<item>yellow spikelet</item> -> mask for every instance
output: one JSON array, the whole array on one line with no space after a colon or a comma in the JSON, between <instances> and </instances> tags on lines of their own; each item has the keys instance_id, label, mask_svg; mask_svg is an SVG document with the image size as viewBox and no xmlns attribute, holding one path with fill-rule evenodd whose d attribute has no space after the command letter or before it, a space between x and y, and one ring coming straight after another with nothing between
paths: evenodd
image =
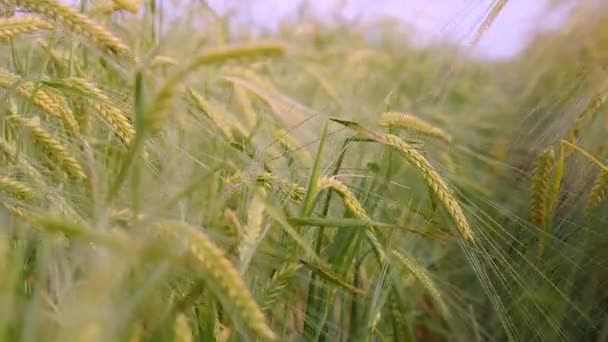
<instances>
[{"instance_id":1,"label":"yellow spikelet","mask_svg":"<svg viewBox=\"0 0 608 342\"><path fill-rule=\"evenodd\" d=\"M302 147L300 143L290 134L285 130L281 128L276 128L272 130L272 134L273 138L277 140L280 144L284 151L289 154L294 153L301 164L305 167L310 167L312 164L312 158L308 150Z\"/></svg>"},{"instance_id":2,"label":"yellow spikelet","mask_svg":"<svg viewBox=\"0 0 608 342\"><path fill-rule=\"evenodd\" d=\"M447 184L428 160L416 149L395 135L376 132L371 131L354 122L350 121L335 119L330 119L351 129L361 135L393 149L398 152L414 166L422 175L427 184L443 205L452 218L463 238L468 241L474 242L474 234L472 229L469 224L462 207Z\"/></svg>"},{"instance_id":3,"label":"yellow spikelet","mask_svg":"<svg viewBox=\"0 0 608 342\"><path fill-rule=\"evenodd\" d=\"M234 91L236 99L241 110L247 122L249 127L253 127L257 124L258 120L258 116L253 107L251 99L247 91L242 87L234 84Z\"/></svg>"},{"instance_id":4,"label":"yellow spikelet","mask_svg":"<svg viewBox=\"0 0 608 342\"><path fill-rule=\"evenodd\" d=\"M77 77L71 77L64 80L67 85L75 88L89 97L88 101L89 105L95 109L99 115L121 139L126 144L130 143L135 135L135 130L129 118L128 114L118 107L114 103L104 92L91 82L83 78Z\"/></svg>"},{"instance_id":5,"label":"yellow spikelet","mask_svg":"<svg viewBox=\"0 0 608 342\"><path fill-rule=\"evenodd\" d=\"M608 171L601 170L596 179L590 193L588 201L586 207L586 211L587 215L593 214L602 204L608 197Z\"/></svg>"},{"instance_id":6,"label":"yellow spikelet","mask_svg":"<svg viewBox=\"0 0 608 342\"><path fill-rule=\"evenodd\" d=\"M5 155L8 160L12 163L18 166L21 171L31 178L39 185L46 185L41 174L37 169L22 156L18 157L16 147L11 143L0 137L0 152Z\"/></svg>"},{"instance_id":7,"label":"yellow spikelet","mask_svg":"<svg viewBox=\"0 0 608 342\"><path fill-rule=\"evenodd\" d=\"M276 57L286 55L287 48L285 44L280 42L259 42L261 43L241 44L237 44L228 46L224 46L216 48L211 48L201 53L195 60L195 64L201 65L206 64L222 63L233 59L267 57Z\"/></svg>"},{"instance_id":8,"label":"yellow spikelet","mask_svg":"<svg viewBox=\"0 0 608 342\"><path fill-rule=\"evenodd\" d=\"M26 184L6 176L0 175L0 191L14 196L20 198L28 199L37 197L37 193L30 186Z\"/></svg>"},{"instance_id":9,"label":"yellow spikelet","mask_svg":"<svg viewBox=\"0 0 608 342\"><path fill-rule=\"evenodd\" d=\"M270 173L264 173L257 176L257 182L263 184L268 190L277 191L282 195L287 197L296 202L302 202L306 194L307 189L297 184L289 181L278 177Z\"/></svg>"},{"instance_id":10,"label":"yellow spikelet","mask_svg":"<svg viewBox=\"0 0 608 342\"><path fill-rule=\"evenodd\" d=\"M0 40L4 40L12 38L18 36L33 33L42 30L48 30L53 29L51 25L43 20L35 17L15 17L13 18L0 19Z\"/></svg>"},{"instance_id":11,"label":"yellow spikelet","mask_svg":"<svg viewBox=\"0 0 608 342\"><path fill-rule=\"evenodd\" d=\"M321 177L318 181L317 186L319 191L321 190L328 189L333 191L337 193L342 199L345 205L354 216L362 220L367 221L371 221L371 219L359 201L346 185L345 185L334 177Z\"/></svg>"},{"instance_id":12,"label":"yellow spikelet","mask_svg":"<svg viewBox=\"0 0 608 342\"><path fill-rule=\"evenodd\" d=\"M123 42L109 31L85 15L66 5L58 0L1 0L2 3L13 5L24 8L49 20L57 23L63 26L71 32L84 37L103 50L130 58L132 58L130 50Z\"/></svg>"},{"instance_id":13,"label":"yellow spikelet","mask_svg":"<svg viewBox=\"0 0 608 342\"><path fill-rule=\"evenodd\" d=\"M452 140L451 136L442 129L422 119L410 114L395 112L387 112L382 114L381 118L379 123L381 127L392 129L403 129L410 130L418 134L424 135L437 138L449 144Z\"/></svg>"},{"instance_id":14,"label":"yellow spikelet","mask_svg":"<svg viewBox=\"0 0 608 342\"><path fill-rule=\"evenodd\" d=\"M128 11L136 15L139 10L140 5L141 7L142 0L112 0L113 3L120 9Z\"/></svg>"},{"instance_id":15,"label":"yellow spikelet","mask_svg":"<svg viewBox=\"0 0 608 342\"><path fill-rule=\"evenodd\" d=\"M234 140L235 135L246 136L246 134L243 128L233 123L229 123L226 119L228 118L226 111L217 104L211 102L205 99L197 92L191 88L187 88L187 94L192 103L207 116L212 123L216 126L225 138L230 141Z\"/></svg>"},{"instance_id":16,"label":"yellow spikelet","mask_svg":"<svg viewBox=\"0 0 608 342\"><path fill-rule=\"evenodd\" d=\"M151 60L150 65L151 68L156 68L169 67L178 65L178 63L174 58L166 56L156 56Z\"/></svg>"},{"instance_id":17,"label":"yellow spikelet","mask_svg":"<svg viewBox=\"0 0 608 342\"><path fill-rule=\"evenodd\" d=\"M537 164L532 181L530 205L531 211L530 217L533 223L538 227L545 227L548 220L548 205L551 176L555 163L555 154L552 148L548 148L542 153Z\"/></svg>"},{"instance_id":18,"label":"yellow spikelet","mask_svg":"<svg viewBox=\"0 0 608 342\"><path fill-rule=\"evenodd\" d=\"M242 262L250 257L250 253L254 250L256 245L262 234L263 223L264 219L265 205L264 200L265 192L263 188L258 187L257 191L255 191L248 207L247 222L243 230L244 235L239 248L239 254Z\"/></svg>"},{"instance_id":19,"label":"yellow spikelet","mask_svg":"<svg viewBox=\"0 0 608 342\"><path fill-rule=\"evenodd\" d=\"M83 168L67 147L58 140L48 131L42 126L38 117L30 117L12 116L11 119L17 122L22 126L28 129L38 146L47 154L48 158L52 160L58 165L60 169L76 179L86 179L86 175Z\"/></svg>"},{"instance_id":20,"label":"yellow spikelet","mask_svg":"<svg viewBox=\"0 0 608 342\"><path fill-rule=\"evenodd\" d=\"M226 312L241 331L245 333L244 326L262 340L275 340L275 334L269 327L263 314L238 272L220 249L201 232L181 223L168 223L161 226L158 231L163 245L170 241L177 243L186 254L181 254L181 258L188 266L199 273L214 294L222 304ZM180 253L176 249L173 253Z\"/></svg>"},{"instance_id":21,"label":"yellow spikelet","mask_svg":"<svg viewBox=\"0 0 608 342\"><path fill-rule=\"evenodd\" d=\"M51 116L61 120L65 128L72 134L76 136L80 134L78 123L66 101L60 94L47 87L41 86L35 86L34 83L27 81L22 81L20 77L3 68L0 68L0 87L11 89L14 87L15 91L20 95L31 100L36 106Z\"/></svg>"}]
</instances>

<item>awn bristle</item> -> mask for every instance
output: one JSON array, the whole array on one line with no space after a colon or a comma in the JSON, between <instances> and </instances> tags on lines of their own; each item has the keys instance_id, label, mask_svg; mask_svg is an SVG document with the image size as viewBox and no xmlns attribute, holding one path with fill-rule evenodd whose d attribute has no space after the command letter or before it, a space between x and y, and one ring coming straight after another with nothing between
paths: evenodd
<instances>
[{"instance_id":1,"label":"awn bristle","mask_svg":"<svg viewBox=\"0 0 608 342\"><path fill-rule=\"evenodd\" d=\"M531 211L530 217L533 223L538 227L544 227L548 222L548 218L547 216L549 211L548 204L551 177L555 164L555 154L552 148L544 150L539 158L532 181L530 205Z\"/></svg>"}]
</instances>

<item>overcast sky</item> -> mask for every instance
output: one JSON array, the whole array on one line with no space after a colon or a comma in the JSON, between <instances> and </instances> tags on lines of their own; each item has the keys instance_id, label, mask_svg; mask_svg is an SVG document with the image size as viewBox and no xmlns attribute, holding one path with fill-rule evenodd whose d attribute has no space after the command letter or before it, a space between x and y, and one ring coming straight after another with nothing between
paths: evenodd
<instances>
[{"instance_id":1,"label":"overcast sky","mask_svg":"<svg viewBox=\"0 0 608 342\"><path fill-rule=\"evenodd\" d=\"M309 1L320 14L328 13L336 8L337 3L346 2L341 12L345 17L352 18L358 17L369 18L381 16L392 16L412 26L425 38L448 38L463 44L469 44L476 27L482 20L494 1L490 0L352 0L345 1L336 0L313 0ZM486 57L499 58L507 58L515 55L524 47L535 30L558 26L565 16L563 11L548 12L550 0L509 0L497 19L476 47L476 53ZM233 0L211 0L207 2L220 13L227 8L236 6L257 24L274 27L280 17L292 16L302 1L298 0L255 0L251 1Z\"/></svg>"}]
</instances>

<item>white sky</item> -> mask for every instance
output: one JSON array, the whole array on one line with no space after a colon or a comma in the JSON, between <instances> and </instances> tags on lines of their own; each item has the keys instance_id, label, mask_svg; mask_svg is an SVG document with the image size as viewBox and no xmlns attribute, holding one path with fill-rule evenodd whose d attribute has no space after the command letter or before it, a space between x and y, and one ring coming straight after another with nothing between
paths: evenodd
<instances>
[{"instance_id":1,"label":"white sky","mask_svg":"<svg viewBox=\"0 0 608 342\"><path fill-rule=\"evenodd\" d=\"M341 11L342 15L349 18L372 18L382 16L391 16L410 25L425 38L448 38L463 44L469 44L476 27L482 20L494 1L490 0L348 0L310 0L309 2L321 15L334 10L339 3L346 3ZM563 12L548 14L549 0L509 0L497 19L478 44L475 52L485 57L498 58L506 58L516 55L526 44L528 40L537 29L558 24L565 16ZM209 5L221 13L228 8L238 8L240 13L256 24L272 27L276 26L278 19L288 16L293 17L302 0L208 0Z\"/></svg>"}]
</instances>

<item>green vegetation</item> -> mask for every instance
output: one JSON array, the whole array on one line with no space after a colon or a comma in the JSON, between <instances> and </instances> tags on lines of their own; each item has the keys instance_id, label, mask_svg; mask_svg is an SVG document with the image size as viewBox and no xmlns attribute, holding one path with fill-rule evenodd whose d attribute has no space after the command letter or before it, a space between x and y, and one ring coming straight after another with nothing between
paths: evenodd
<instances>
[{"instance_id":1,"label":"green vegetation","mask_svg":"<svg viewBox=\"0 0 608 342\"><path fill-rule=\"evenodd\" d=\"M603 341L608 339L608 167L608 96L606 7L591 12L581 5L561 31L541 36L516 60L499 62L479 61L447 43L421 48L407 46L407 34L391 23L323 23L309 16L271 33L257 32L215 14L201 2L192 2L179 19L171 17L157 1L82 2L80 9L55 0L0 0L4 17L0 19L0 166L0 341L296 341L437 341L564 340ZM507 1L498 1L475 37L476 42Z\"/></svg>"}]
</instances>

